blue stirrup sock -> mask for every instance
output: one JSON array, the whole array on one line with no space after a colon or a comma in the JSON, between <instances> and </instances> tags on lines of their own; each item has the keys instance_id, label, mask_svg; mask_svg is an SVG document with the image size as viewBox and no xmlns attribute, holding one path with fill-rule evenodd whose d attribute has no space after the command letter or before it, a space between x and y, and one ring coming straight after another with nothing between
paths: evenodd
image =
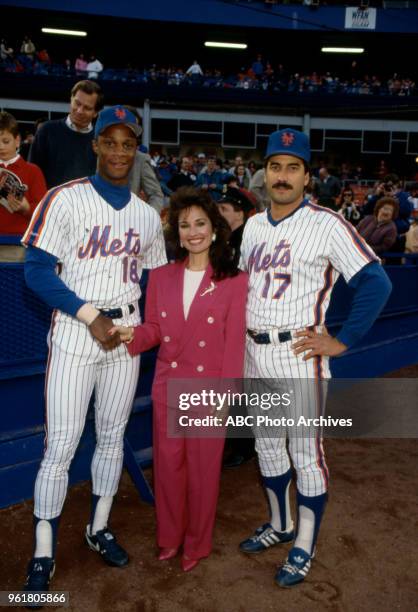
<instances>
[{"instance_id":1,"label":"blue stirrup sock","mask_svg":"<svg viewBox=\"0 0 418 612\"><path fill-rule=\"evenodd\" d=\"M328 499L328 493L323 494L311 497L303 495L297 490L297 513L298 511L296 537L294 546L301 548L312 556L315 549L316 542L326 503Z\"/></svg>"},{"instance_id":2,"label":"blue stirrup sock","mask_svg":"<svg viewBox=\"0 0 418 612\"><path fill-rule=\"evenodd\" d=\"M289 496L289 490L292 477L292 470L290 469L282 475L272 477L262 476L263 482L268 498L270 510L270 522L274 530L279 532L284 531L288 531L293 528L293 524L290 513Z\"/></svg>"}]
</instances>

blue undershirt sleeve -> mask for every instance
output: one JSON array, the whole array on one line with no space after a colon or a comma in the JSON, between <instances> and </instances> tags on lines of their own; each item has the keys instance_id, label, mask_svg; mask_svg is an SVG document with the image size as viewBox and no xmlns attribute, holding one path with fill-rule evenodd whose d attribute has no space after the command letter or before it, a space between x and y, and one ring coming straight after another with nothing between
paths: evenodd
<instances>
[{"instance_id":1,"label":"blue undershirt sleeve","mask_svg":"<svg viewBox=\"0 0 418 612\"><path fill-rule=\"evenodd\" d=\"M47 304L52 308L61 310L63 312L75 317L77 312L85 302L78 297L75 293L68 288L56 273L57 258L43 250L35 247L29 246L26 251L24 270L25 279L26 283L31 290Z\"/></svg>"},{"instance_id":2,"label":"blue undershirt sleeve","mask_svg":"<svg viewBox=\"0 0 418 612\"><path fill-rule=\"evenodd\" d=\"M336 337L341 342L349 347L356 343L365 335L381 312L387 301L392 289L392 283L381 265L376 262L371 262L365 266L349 280L348 286L355 290L349 315L342 328Z\"/></svg>"}]
</instances>

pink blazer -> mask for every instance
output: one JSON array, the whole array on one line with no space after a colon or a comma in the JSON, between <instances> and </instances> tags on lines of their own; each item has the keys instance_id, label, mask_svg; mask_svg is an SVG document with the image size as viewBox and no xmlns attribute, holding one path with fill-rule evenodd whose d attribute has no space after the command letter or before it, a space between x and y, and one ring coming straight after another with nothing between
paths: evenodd
<instances>
[{"instance_id":1,"label":"pink blazer","mask_svg":"<svg viewBox=\"0 0 418 612\"><path fill-rule=\"evenodd\" d=\"M187 320L184 319L183 306L183 287L185 262L169 264L151 271L147 291L145 318L146 322L135 328L133 341L126 346L132 356L160 344L153 388L153 398L164 401L161 394L165 394L165 384L169 378L241 378L243 374L246 326L245 315L248 279L247 274L240 272L238 276L218 281L211 281L213 271L210 265L207 269L191 305Z\"/></svg>"}]
</instances>

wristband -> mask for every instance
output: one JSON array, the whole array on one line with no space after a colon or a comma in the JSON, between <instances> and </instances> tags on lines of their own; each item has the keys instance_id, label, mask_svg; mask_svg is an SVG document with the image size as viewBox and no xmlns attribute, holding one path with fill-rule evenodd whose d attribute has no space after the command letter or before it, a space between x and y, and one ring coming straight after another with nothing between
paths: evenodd
<instances>
[{"instance_id":1,"label":"wristband","mask_svg":"<svg viewBox=\"0 0 418 612\"><path fill-rule=\"evenodd\" d=\"M76 312L76 318L80 321L84 323L88 326L90 326L98 316L101 312L91 304L86 303Z\"/></svg>"}]
</instances>

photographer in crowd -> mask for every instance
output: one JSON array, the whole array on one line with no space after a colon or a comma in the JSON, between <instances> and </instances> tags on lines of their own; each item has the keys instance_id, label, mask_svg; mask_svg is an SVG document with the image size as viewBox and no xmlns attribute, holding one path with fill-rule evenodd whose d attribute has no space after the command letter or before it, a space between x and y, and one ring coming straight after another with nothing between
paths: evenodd
<instances>
[{"instance_id":1,"label":"photographer in crowd","mask_svg":"<svg viewBox=\"0 0 418 612\"><path fill-rule=\"evenodd\" d=\"M360 211L358 209L354 201L354 193L352 189L348 187L349 188L343 188L340 196L339 203L339 207L337 212L341 215L354 226L357 225L361 217Z\"/></svg>"}]
</instances>

